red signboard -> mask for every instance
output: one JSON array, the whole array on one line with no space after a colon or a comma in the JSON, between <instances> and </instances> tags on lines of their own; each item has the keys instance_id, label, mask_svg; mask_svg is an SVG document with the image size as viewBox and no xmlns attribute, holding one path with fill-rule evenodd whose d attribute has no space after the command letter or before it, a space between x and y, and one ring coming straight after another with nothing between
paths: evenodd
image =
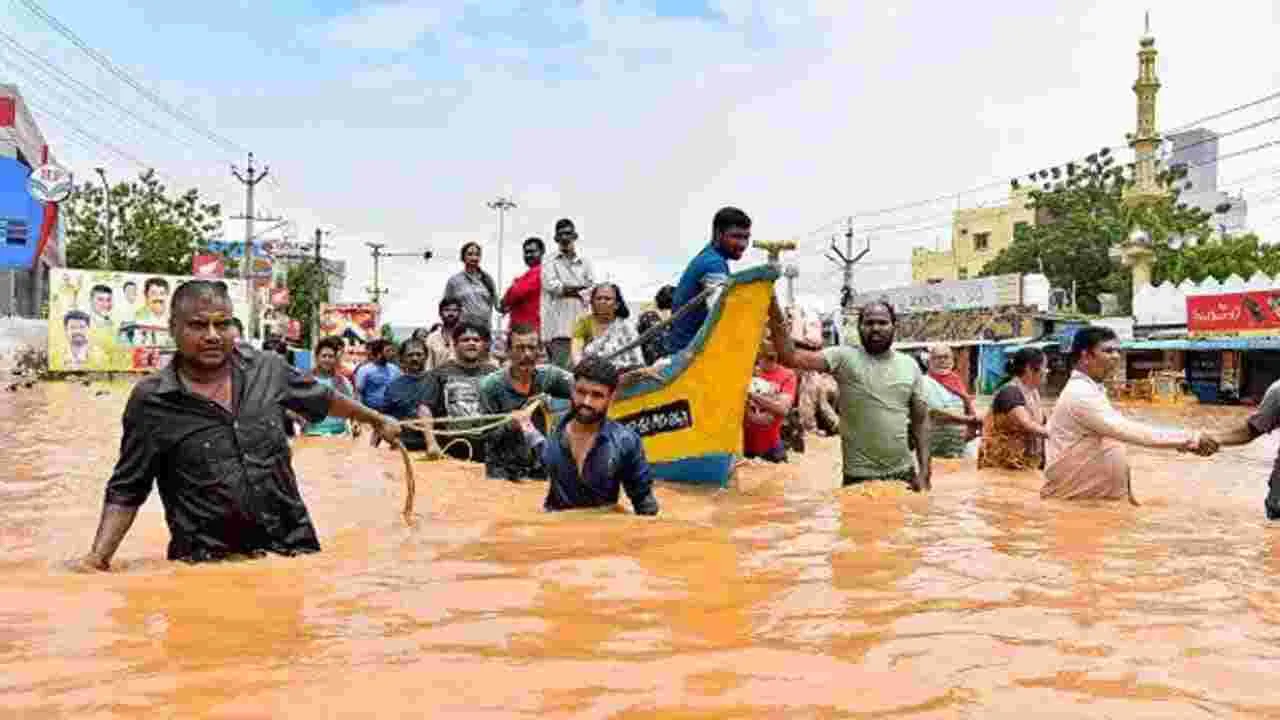
<instances>
[{"instance_id":1,"label":"red signboard","mask_svg":"<svg viewBox=\"0 0 1280 720\"><path fill-rule=\"evenodd\" d=\"M1189 333L1193 335L1280 335L1280 290L1269 290L1209 295L1187 296L1187 324Z\"/></svg>"},{"instance_id":2,"label":"red signboard","mask_svg":"<svg viewBox=\"0 0 1280 720\"><path fill-rule=\"evenodd\" d=\"M192 267L192 276L205 279L219 279L224 277L225 273L225 261L221 256L213 254L198 254L193 256Z\"/></svg>"}]
</instances>

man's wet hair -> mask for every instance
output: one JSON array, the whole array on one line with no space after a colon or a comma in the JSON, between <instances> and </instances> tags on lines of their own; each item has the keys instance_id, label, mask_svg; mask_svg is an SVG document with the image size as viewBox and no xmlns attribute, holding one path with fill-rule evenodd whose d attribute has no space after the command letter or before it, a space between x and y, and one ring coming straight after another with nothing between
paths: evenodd
<instances>
[{"instance_id":1,"label":"man's wet hair","mask_svg":"<svg viewBox=\"0 0 1280 720\"><path fill-rule=\"evenodd\" d=\"M1105 342L1117 339L1116 331L1108 327L1091 325L1078 330L1074 335L1071 346L1070 361L1072 365L1078 363L1083 353L1090 351Z\"/></svg>"},{"instance_id":2,"label":"man's wet hair","mask_svg":"<svg viewBox=\"0 0 1280 720\"><path fill-rule=\"evenodd\" d=\"M64 330L71 320L76 320L83 321L87 325L91 323L91 318L86 312L79 310L69 310L64 316Z\"/></svg>"},{"instance_id":3,"label":"man's wet hair","mask_svg":"<svg viewBox=\"0 0 1280 720\"><path fill-rule=\"evenodd\" d=\"M524 336L538 333L538 330L532 325L528 323L515 323L508 329L508 340L517 336Z\"/></svg>"},{"instance_id":4,"label":"man's wet hair","mask_svg":"<svg viewBox=\"0 0 1280 720\"><path fill-rule=\"evenodd\" d=\"M232 304L226 283L218 281L201 280L197 279L186 282L179 286L170 299L170 319L172 323L176 323L177 319L189 311L189 307L200 297L210 296L225 301L228 305Z\"/></svg>"},{"instance_id":5,"label":"man's wet hair","mask_svg":"<svg viewBox=\"0 0 1280 720\"><path fill-rule=\"evenodd\" d=\"M441 312L447 307L452 306L459 308L461 311L462 303L457 297L443 297L438 304L438 311Z\"/></svg>"},{"instance_id":6,"label":"man's wet hair","mask_svg":"<svg viewBox=\"0 0 1280 720\"><path fill-rule=\"evenodd\" d=\"M875 300L864 305L858 312L858 323L861 324L863 317L870 309L878 307L885 309L889 315L891 323L896 326L897 322L896 312L891 302L880 300Z\"/></svg>"},{"instance_id":7,"label":"man's wet hair","mask_svg":"<svg viewBox=\"0 0 1280 720\"><path fill-rule=\"evenodd\" d=\"M713 218L713 235L717 235L731 228L736 227L747 229L751 228L751 218L743 211L735 207L725 207L717 211Z\"/></svg>"},{"instance_id":8,"label":"man's wet hair","mask_svg":"<svg viewBox=\"0 0 1280 720\"><path fill-rule=\"evenodd\" d=\"M108 295L112 295L113 293L112 289L108 285L99 284L95 285L91 288L91 296L100 293L104 293Z\"/></svg>"},{"instance_id":9,"label":"man's wet hair","mask_svg":"<svg viewBox=\"0 0 1280 720\"><path fill-rule=\"evenodd\" d=\"M615 390L619 383L619 373L617 368L611 361L599 356L588 356L581 360L575 367L573 371L574 380L585 380L606 386L611 390Z\"/></svg>"},{"instance_id":10,"label":"man's wet hair","mask_svg":"<svg viewBox=\"0 0 1280 720\"><path fill-rule=\"evenodd\" d=\"M376 359L381 356L384 350L390 343L383 338L379 337L371 340L366 344L366 352L370 359Z\"/></svg>"},{"instance_id":11,"label":"man's wet hair","mask_svg":"<svg viewBox=\"0 0 1280 720\"><path fill-rule=\"evenodd\" d=\"M316 354L318 355L322 350L327 349L334 351L335 355L341 357L345 347L342 339L336 336L327 336L320 339L316 346Z\"/></svg>"},{"instance_id":12,"label":"man's wet hair","mask_svg":"<svg viewBox=\"0 0 1280 720\"><path fill-rule=\"evenodd\" d=\"M537 246L540 252L545 253L546 249L544 241L539 237L533 236L535 237L530 237L525 240L522 245L522 250L527 249L530 244Z\"/></svg>"},{"instance_id":13,"label":"man's wet hair","mask_svg":"<svg viewBox=\"0 0 1280 720\"><path fill-rule=\"evenodd\" d=\"M145 281L143 290L144 294L148 294L150 289L154 286L157 287L163 287L167 292L170 288L168 281L163 278L157 277L152 277ZM191 282L209 282L207 281L191 281L185 284L191 284Z\"/></svg>"},{"instance_id":14,"label":"man's wet hair","mask_svg":"<svg viewBox=\"0 0 1280 720\"><path fill-rule=\"evenodd\" d=\"M484 342L489 343L492 339L491 330L488 323L482 319L472 316L465 316L459 320L453 329L452 334L454 340L457 341L465 332L472 332L478 334Z\"/></svg>"}]
</instances>

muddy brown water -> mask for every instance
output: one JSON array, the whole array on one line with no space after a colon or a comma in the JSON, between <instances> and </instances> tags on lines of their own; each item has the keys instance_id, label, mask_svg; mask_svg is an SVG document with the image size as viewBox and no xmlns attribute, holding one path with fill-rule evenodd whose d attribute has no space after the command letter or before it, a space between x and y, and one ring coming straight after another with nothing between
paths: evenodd
<instances>
[{"instance_id":1,"label":"muddy brown water","mask_svg":"<svg viewBox=\"0 0 1280 720\"><path fill-rule=\"evenodd\" d=\"M62 563L88 549L119 440L119 418L128 386L49 384L0 397L0 717L151 718L158 717L793 718L1175 718L1280 716L1280 528L1268 527L1261 509L1274 438L1206 460L1170 453L1133 453L1139 507L1041 501L1036 475L975 471L972 461L938 461L932 495L911 497L890 486L837 492L838 443L819 439L789 467L743 467L737 490L725 493L660 484L661 516L654 520L617 512L541 513L545 485L486 481L474 466L419 464L419 526L408 530L398 514L403 490L395 455L343 439L302 439L294 458L325 552L311 556L192 567L163 561L167 533L155 493L119 552L116 573L85 576L64 571ZM1126 409L1156 423L1219 427L1245 416L1239 408Z\"/></svg>"}]
</instances>

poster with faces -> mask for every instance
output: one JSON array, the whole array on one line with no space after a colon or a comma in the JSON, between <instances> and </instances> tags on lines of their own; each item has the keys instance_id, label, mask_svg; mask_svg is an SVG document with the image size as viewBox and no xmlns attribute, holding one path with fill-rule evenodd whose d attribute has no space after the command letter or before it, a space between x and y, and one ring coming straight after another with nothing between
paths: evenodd
<instances>
[{"instance_id":1,"label":"poster with faces","mask_svg":"<svg viewBox=\"0 0 1280 720\"><path fill-rule=\"evenodd\" d=\"M61 268L53 268L50 273L49 324L49 364L52 371L148 372L164 366L176 350L169 332L170 298L175 290L194 277ZM247 322L250 311L244 280L225 280L236 317Z\"/></svg>"}]
</instances>

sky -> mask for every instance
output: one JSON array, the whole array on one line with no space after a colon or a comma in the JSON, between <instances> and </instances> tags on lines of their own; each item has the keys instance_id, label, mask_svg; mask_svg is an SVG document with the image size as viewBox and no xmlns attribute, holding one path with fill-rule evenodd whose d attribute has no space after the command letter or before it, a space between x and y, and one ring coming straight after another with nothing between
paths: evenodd
<instances>
[{"instance_id":1,"label":"sky","mask_svg":"<svg viewBox=\"0 0 1280 720\"><path fill-rule=\"evenodd\" d=\"M1136 54L1147 8L1160 57L1159 126L1172 129L1280 90L1280 62L1270 50L1280 28L1280 6L1270 0L1236 0L1223 6L1147 1L978 3L713 0L348 2L340 0L43 2L43 9L173 110L171 114L99 65L30 9L33 0L0 3L0 78L19 84L59 159L83 179L100 165L115 179L153 165L172 186L198 188L233 216L243 210L243 190L229 172L250 149L271 174L258 188L258 212L287 217L303 238L319 227L329 232L327 254L348 261L345 299L363 300L373 272L367 242L384 243L390 252L434 251L434 259L394 258L383 262L384 319L400 325L428 324L464 241L482 242L487 270L498 275L498 217L486 204L503 195L519 205L507 215L502 258L504 285L521 269L520 240L534 234L550 240L557 217L576 221L581 252L633 302L646 301L708 241L712 214L726 204L748 211L756 239L799 241L797 294L829 309L836 303L841 274L823 255L833 236L852 226L856 248L871 248L853 275L857 291L909 284L912 247L947 247L952 210L1004 201L1009 178L1083 157L1104 146L1120 146L1134 126ZM1250 224L1269 241L1280 239L1280 144L1222 160L1218 180L1250 201ZM1224 133L1280 114L1277 99L1202 124ZM1222 138L1223 155L1280 139L1280 121ZM75 79L57 81L11 41ZM226 220L228 238L244 237L241 222ZM743 265L765 259L751 250Z\"/></svg>"}]
</instances>

